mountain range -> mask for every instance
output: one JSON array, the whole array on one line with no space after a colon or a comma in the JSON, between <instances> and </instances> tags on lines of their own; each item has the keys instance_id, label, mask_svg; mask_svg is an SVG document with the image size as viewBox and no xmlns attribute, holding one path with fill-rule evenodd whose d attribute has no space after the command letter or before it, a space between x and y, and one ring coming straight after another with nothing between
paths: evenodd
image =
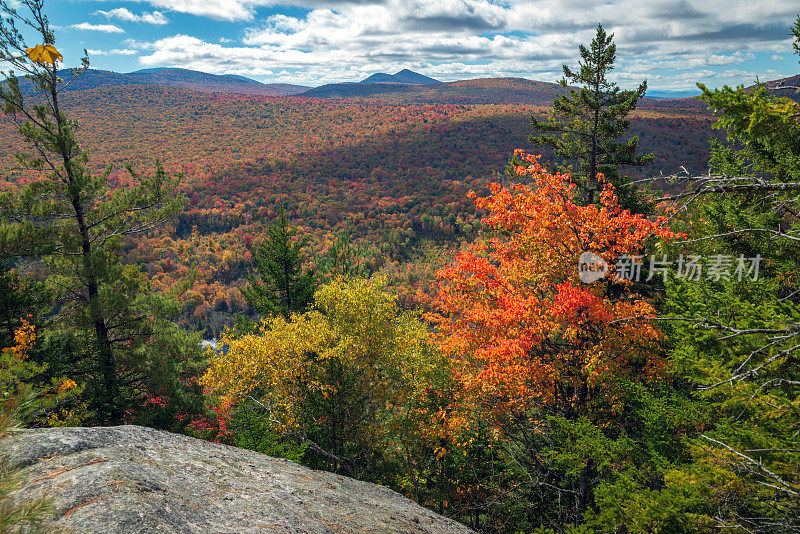
<instances>
[{"instance_id":1,"label":"mountain range","mask_svg":"<svg viewBox=\"0 0 800 534\"><path fill-rule=\"evenodd\" d=\"M564 88L557 84L518 78L487 78L449 82L442 82L421 74L405 69L393 74L377 73L359 82L326 84L316 87L278 83L266 84L241 76L212 74L181 68L150 68L127 73L91 69L74 78L67 69L58 73L66 81L65 90L72 91L120 86L154 85L212 93L243 94L275 97L296 96L315 98L357 98L424 103L473 104L549 104L557 94L564 92ZM24 92L33 93L32 84L23 79L20 85Z\"/></svg>"},{"instance_id":2,"label":"mountain range","mask_svg":"<svg viewBox=\"0 0 800 534\"><path fill-rule=\"evenodd\" d=\"M133 72L126 75L140 78L145 83L198 90L204 92L214 92L248 94L256 94L268 96L286 96L302 92L311 88L307 86L279 83L265 84L243 76L233 75L216 75L193 70L177 68L152 68Z\"/></svg>"},{"instance_id":3,"label":"mountain range","mask_svg":"<svg viewBox=\"0 0 800 534\"><path fill-rule=\"evenodd\" d=\"M72 78L68 70L58 72L67 82L65 90L79 90L128 85L156 85L212 93L256 95L274 97L297 96L316 98L345 98L385 100L396 102L460 104L512 104L549 105L557 95L564 93L567 89L555 83L535 81L523 78L487 78L442 82L405 68L394 74L376 73L358 82L324 84L317 87L280 83L265 84L243 76L233 75L219 75L181 68L150 68L127 73L90 69L77 78ZM704 109L705 105L693 98L698 91L680 91L650 90L641 105L646 108L670 106ZM782 81L788 85L798 85L799 75L792 78L765 83L768 87ZM32 92L33 88L27 80L20 80L23 91ZM797 98L793 90L782 90L777 93Z\"/></svg>"},{"instance_id":4,"label":"mountain range","mask_svg":"<svg viewBox=\"0 0 800 534\"><path fill-rule=\"evenodd\" d=\"M676 91L672 90L647 90L646 94L646 98L657 100L666 99L671 99L690 98L700 94L699 90Z\"/></svg>"},{"instance_id":5,"label":"mountain range","mask_svg":"<svg viewBox=\"0 0 800 534\"><path fill-rule=\"evenodd\" d=\"M67 69L59 71L59 76L67 82L64 89L70 91L129 85L153 85L187 89L211 93L246 94L281 97L300 93L311 88L306 86L279 83L265 84L242 76L232 75L216 75L193 70L178 68L150 68L127 73L119 73L111 71L91 69L74 78ZM33 86L25 80L21 80L20 86L23 91L32 92Z\"/></svg>"}]
</instances>

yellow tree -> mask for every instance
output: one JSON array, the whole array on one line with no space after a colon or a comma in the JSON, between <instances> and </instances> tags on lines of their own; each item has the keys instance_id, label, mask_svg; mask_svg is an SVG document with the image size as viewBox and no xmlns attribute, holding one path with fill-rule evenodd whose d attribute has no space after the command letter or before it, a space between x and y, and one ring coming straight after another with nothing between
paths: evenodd
<instances>
[{"instance_id":1,"label":"yellow tree","mask_svg":"<svg viewBox=\"0 0 800 534\"><path fill-rule=\"evenodd\" d=\"M350 280L336 279L316 291L313 310L286 319L280 316L262 322L258 333L239 336L230 331L221 338L226 351L215 354L202 382L226 407L239 403L250 403L261 408L273 429L308 446L323 467L352 476L364 477L380 458L382 446L390 438L397 440L402 432L414 432L416 427L402 422L418 416L418 412L407 408L411 399L424 397L431 376L447 377L446 362L428 345L428 334L423 324L411 314L400 311L393 297L381 290L378 282L361 279Z\"/></svg>"}]
</instances>

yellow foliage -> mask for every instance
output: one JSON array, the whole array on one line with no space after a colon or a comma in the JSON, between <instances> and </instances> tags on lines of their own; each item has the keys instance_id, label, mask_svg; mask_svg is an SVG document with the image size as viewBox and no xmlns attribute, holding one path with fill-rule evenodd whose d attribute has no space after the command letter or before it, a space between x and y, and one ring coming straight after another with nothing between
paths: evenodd
<instances>
[{"instance_id":1,"label":"yellow foliage","mask_svg":"<svg viewBox=\"0 0 800 534\"><path fill-rule=\"evenodd\" d=\"M381 290L378 281L337 279L321 287L315 295L315 308L301 315L292 315L290 322L278 317L262 322L259 333L241 336L229 331L222 336L222 345L227 347L227 353L213 353L208 371L200 381L212 393L229 403L250 396L268 410L273 423L282 431L291 433L302 427L309 399L364 393L370 399L369 416L360 430L370 435L384 431L386 426L374 424L380 412L399 404L414 390L423 387L428 375L439 366L431 355L427 331L417 318L398 309L395 298Z\"/></svg>"},{"instance_id":2,"label":"yellow foliage","mask_svg":"<svg viewBox=\"0 0 800 534\"><path fill-rule=\"evenodd\" d=\"M77 385L75 381L71 379L65 379L56 389L56 393L61 393L77 387Z\"/></svg>"},{"instance_id":3,"label":"yellow foliage","mask_svg":"<svg viewBox=\"0 0 800 534\"><path fill-rule=\"evenodd\" d=\"M63 61L63 57L52 44L46 44L44 45L36 45L35 47L26 49L26 53L31 60L38 63L48 63L53 64L58 60Z\"/></svg>"},{"instance_id":4,"label":"yellow foliage","mask_svg":"<svg viewBox=\"0 0 800 534\"><path fill-rule=\"evenodd\" d=\"M34 345L36 338L35 327L28 322L28 320L23 318L22 321L22 325L16 329L14 334L15 346L7 349L13 355L22 360L26 359L28 350Z\"/></svg>"}]
</instances>

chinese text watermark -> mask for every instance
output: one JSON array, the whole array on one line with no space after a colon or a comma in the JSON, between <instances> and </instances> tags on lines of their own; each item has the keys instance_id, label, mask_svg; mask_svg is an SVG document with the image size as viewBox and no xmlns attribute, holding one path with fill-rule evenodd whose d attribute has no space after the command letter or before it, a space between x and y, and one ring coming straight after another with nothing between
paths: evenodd
<instances>
[{"instance_id":1,"label":"chinese text watermark","mask_svg":"<svg viewBox=\"0 0 800 534\"><path fill-rule=\"evenodd\" d=\"M683 280L694 281L708 280L717 282L734 280L739 281L747 280L756 281L759 276L761 256L749 257L718 254L705 257L697 255L681 255L672 260L665 254L660 256L652 255L648 257L640 255L636 256L623 255L618 257L614 267L617 278L634 282L649 281L660 275L664 280L669 272L674 271L676 277ZM591 252L583 252L579 258L578 265L579 279L585 283L592 283L606 276L609 270L608 263L600 256ZM646 257L650 261L645 263Z\"/></svg>"}]
</instances>

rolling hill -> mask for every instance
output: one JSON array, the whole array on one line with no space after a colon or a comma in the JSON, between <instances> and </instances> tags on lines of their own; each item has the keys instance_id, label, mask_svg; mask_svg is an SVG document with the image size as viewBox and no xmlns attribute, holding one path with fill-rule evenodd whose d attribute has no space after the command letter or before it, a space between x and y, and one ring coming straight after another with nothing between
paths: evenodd
<instances>
[{"instance_id":1,"label":"rolling hill","mask_svg":"<svg viewBox=\"0 0 800 534\"><path fill-rule=\"evenodd\" d=\"M216 75L193 70L174 68L154 68L125 73L93 69L88 70L78 77L73 77L68 69L59 72L60 77L66 81L65 91L75 91L120 86L150 85L171 87L209 93L261 95L262 96L287 96L307 90L308 86L302 86L278 83L274 84L263 84L245 77L233 75ZM32 85L21 79L21 87L24 92L32 93Z\"/></svg>"},{"instance_id":2,"label":"rolling hill","mask_svg":"<svg viewBox=\"0 0 800 534\"><path fill-rule=\"evenodd\" d=\"M395 101L401 98L403 94L415 93L420 89L419 85L392 83L370 83L358 82L356 83L338 83L328 84L310 89L298 94L297 96L313 98L373 98L383 100L390 100Z\"/></svg>"},{"instance_id":3,"label":"rolling hill","mask_svg":"<svg viewBox=\"0 0 800 534\"><path fill-rule=\"evenodd\" d=\"M322 98L374 99L397 103L417 103L463 105L552 105L553 99L569 90L556 83L535 81L523 78L483 78L440 83L427 85L404 83L366 83L371 77L359 83L345 83L329 84L310 89L295 96ZM699 112L705 110L705 105L693 98L669 98L665 97L649 98L645 97L639 106L644 109L671 109L675 108L695 110Z\"/></svg>"},{"instance_id":4,"label":"rolling hill","mask_svg":"<svg viewBox=\"0 0 800 534\"><path fill-rule=\"evenodd\" d=\"M442 83L432 78L415 72L408 69L404 69L392 75L385 73L376 73L361 81L362 84L383 83L395 83L407 84L426 85Z\"/></svg>"},{"instance_id":5,"label":"rolling hill","mask_svg":"<svg viewBox=\"0 0 800 534\"><path fill-rule=\"evenodd\" d=\"M209 92L262 95L267 96L286 96L298 93L309 88L304 86L279 83L273 84L265 84L239 75L216 75L187 69L175 68L156 68L136 71L128 74L143 79L143 83L197 90L203 92Z\"/></svg>"},{"instance_id":6,"label":"rolling hill","mask_svg":"<svg viewBox=\"0 0 800 534\"><path fill-rule=\"evenodd\" d=\"M403 83L367 83L371 77L360 83L349 83L329 84L308 90L298 96L322 98L373 98L383 100L422 103L455 104L549 104L557 94L561 94L565 90L556 83L538 82L521 78L489 78L438 83L427 85Z\"/></svg>"}]
</instances>

